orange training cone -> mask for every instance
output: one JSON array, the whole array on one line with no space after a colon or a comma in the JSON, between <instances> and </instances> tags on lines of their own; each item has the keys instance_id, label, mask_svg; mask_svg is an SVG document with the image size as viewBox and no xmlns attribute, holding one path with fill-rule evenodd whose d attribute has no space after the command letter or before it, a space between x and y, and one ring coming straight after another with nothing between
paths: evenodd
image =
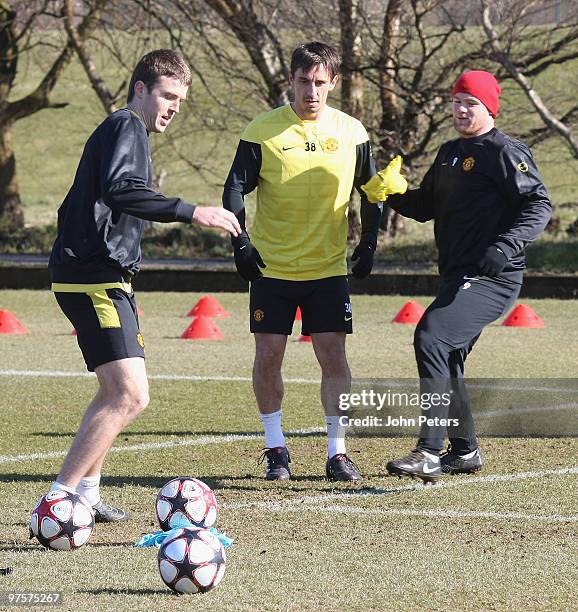
<instances>
[{"instance_id":1,"label":"orange training cone","mask_svg":"<svg viewBox=\"0 0 578 612\"><path fill-rule=\"evenodd\" d=\"M139 306L137 306L137 314L140 318L141 317L144 315L144 310Z\"/></svg>"},{"instance_id":2,"label":"orange training cone","mask_svg":"<svg viewBox=\"0 0 578 612\"><path fill-rule=\"evenodd\" d=\"M298 305L297 311L296 309L295 319L293 320L298 321L302 320L302 315L300 307Z\"/></svg>"},{"instance_id":3,"label":"orange training cone","mask_svg":"<svg viewBox=\"0 0 578 612\"><path fill-rule=\"evenodd\" d=\"M313 342L312 341L312 339L310 335L302 335L298 338L298 342L309 343Z\"/></svg>"},{"instance_id":4,"label":"orange training cone","mask_svg":"<svg viewBox=\"0 0 578 612\"><path fill-rule=\"evenodd\" d=\"M199 317L224 318L229 317L230 313L224 309L220 302L215 298L211 296L203 296L187 314L190 317Z\"/></svg>"},{"instance_id":5,"label":"orange training cone","mask_svg":"<svg viewBox=\"0 0 578 612\"><path fill-rule=\"evenodd\" d=\"M224 338L224 335L218 327L210 318L204 316L195 317L180 337L183 339L200 340L220 340Z\"/></svg>"},{"instance_id":6,"label":"orange training cone","mask_svg":"<svg viewBox=\"0 0 578 612\"><path fill-rule=\"evenodd\" d=\"M0 334L27 334L28 330L15 316L11 311L7 310L0 309Z\"/></svg>"},{"instance_id":7,"label":"orange training cone","mask_svg":"<svg viewBox=\"0 0 578 612\"><path fill-rule=\"evenodd\" d=\"M518 304L512 311L504 321L502 325L506 326L523 327L536 328L543 328L545 325L543 321L535 312L531 307L525 304Z\"/></svg>"},{"instance_id":8,"label":"orange training cone","mask_svg":"<svg viewBox=\"0 0 578 612\"><path fill-rule=\"evenodd\" d=\"M414 301L407 301L391 322L406 324L414 324L419 322L425 311L422 305Z\"/></svg>"}]
</instances>

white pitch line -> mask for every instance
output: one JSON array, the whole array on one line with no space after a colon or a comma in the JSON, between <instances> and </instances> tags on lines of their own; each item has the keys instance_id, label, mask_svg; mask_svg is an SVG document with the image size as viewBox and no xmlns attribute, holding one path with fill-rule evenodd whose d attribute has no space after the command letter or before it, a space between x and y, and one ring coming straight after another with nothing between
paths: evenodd
<instances>
[{"instance_id":1,"label":"white pitch line","mask_svg":"<svg viewBox=\"0 0 578 612\"><path fill-rule=\"evenodd\" d=\"M578 515L565 516L561 515L546 515L526 514L518 512L465 511L449 509L427 509L389 508L366 508L353 506L339 505L318 506L300 503L299 505L286 505L278 504L278 507L267 507L265 511L276 512L292 512L300 513L305 512L339 514L376 515L395 515L431 518L468 519L472 518L481 519L516 520L546 522L560 522L569 523L578 522ZM225 508L231 508L230 504Z\"/></svg>"},{"instance_id":2,"label":"white pitch line","mask_svg":"<svg viewBox=\"0 0 578 612\"><path fill-rule=\"evenodd\" d=\"M213 381L236 382L253 382L251 377L226 376L214 375L209 376L191 375L165 374L152 374L147 377L153 380L164 380L187 381L200 382ZM40 377L55 378L74 378L83 377L94 378L95 374L91 372L51 371L19 370L0 370L0 376ZM319 384L321 379L292 378L288 378L283 381L287 383L304 384Z\"/></svg>"},{"instance_id":3,"label":"white pitch line","mask_svg":"<svg viewBox=\"0 0 578 612\"><path fill-rule=\"evenodd\" d=\"M578 466L565 468L528 472L522 472L510 474L498 474L465 478L459 477L441 481L434 485L410 484L387 488L377 487L355 490L346 490L336 493L304 496L290 500L274 501L242 502L233 503L226 505L228 509L253 508L274 511L283 509L288 506L299 505L323 504L330 501L337 500L359 499L365 497L376 497L406 492L433 492L470 485L491 484L498 482L510 482L520 480L553 476L562 476L578 474Z\"/></svg>"},{"instance_id":4,"label":"white pitch line","mask_svg":"<svg viewBox=\"0 0 578 612\"><path fill-rule=\"evenodd\" d=\"M252 382L251 377L246 377L213 375L209 376L168 374L151 374L147 378L159 380L193 381L197 382L212 381L239 382ZM94 373L88 372L62 371L32 370L0 370L0 376L43 377L57 378L62 377L94 377ZM510 385L495 385L489 384L485 385L470 383L466 380L467 388L477 388L501 391L521 391L578 393L576 388L542 386L538 387L533 387ZM295 378L286 378L285 383L304 384L319 384L321 379ZM406 387L408 383L400 381L388 381L388 385L382 384L380 386L397 387ZM376 379L368 379L366 387L372 384L372 388L378 386ZM354 381L354 386L359 386L363 381ZM418 382L416 378L414 386L418 388Z\"/></svg>"},{"instance_id":5,"label":"white pitch line","mask_svg":"<svg viewBox=\"0 0 578 612\"><path fill-rule=\"evenodd\" d=\"M247 440L262 438L262 434L229 434L217 436L205 436L180 440L170 440L162 442L151 442L132 445L112 447L108 453L118 453L154 450L172 448L196 446L202 446L214 444L224 444ZM24 462L41 460L62 457L66 455L68 451L56 451L23 455L0 455L0 464ZM284 434L290 436L296 436L305 434L320 433L325 433L325 429L320 427L313 427L309 428L292 430Z\"/></svg>"},{"instance_id":6,"label":"white pitch line","mask_svg":"<svg viewBox=\"0 0 578 612\"><path fill-rule=\"evenodd\" d=\"M530 413L535 412L569 410L578 408L578 404L573 403L556 406L542 406L526 408L516 408L508 410L497 410L486 412L475 411L472 415L477 418L489 418ZM167 380L201 382L215 381L219 382L252 382L250 377L221 376L217 375L210 376L165 374L155 374L147 376L151 380ZM82 377L95 378L94 372L46 371L22 370L0 370L0 376L42 377L55 378L67 378ZM288 384L320 384L320 379L288 378L283 381ZM576 390L537 388L533 391L559 391L574 392ZM498 390L504 387L497 387Z\"/></svg>"}]
</instances>

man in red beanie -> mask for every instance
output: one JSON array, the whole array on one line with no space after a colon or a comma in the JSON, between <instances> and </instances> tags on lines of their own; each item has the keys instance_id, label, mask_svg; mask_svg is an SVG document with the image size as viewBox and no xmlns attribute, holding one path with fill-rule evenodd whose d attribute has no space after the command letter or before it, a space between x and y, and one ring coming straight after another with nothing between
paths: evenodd
<instances>
[{"instance_id":1,"label":"man in red beanie","mask_svg":"<svg viewBox=\"0 0 578 612\"><path fill-rule=\"evenodd\" d=\"M539 236L551 217L551 204L530 151L526 145L498 130L494 124L499 108L500 87L493 75L485 71L473 70L460 75L452 90L453 124L460 137L443 144L418 189L389 196L387 204L404 216L423 222L433 219L436 243L439 252L438 265L442 281L439 293L427 310L416 328L414 343L422 396L422 417L429 419L422 426L416 448L406 457L388 462L387 469L391 474L417 476L425 481L434 481L443 474L468 473L482 469L483 459L477 441L463 378L465 359L485 327L509 310L519 295L525 263L524 248ZM432 398L438 392L442 398L439 406L426 409L425 394ZM451 442L447 452L440 457L446 432Z\"/></svg>"}]
</instances>

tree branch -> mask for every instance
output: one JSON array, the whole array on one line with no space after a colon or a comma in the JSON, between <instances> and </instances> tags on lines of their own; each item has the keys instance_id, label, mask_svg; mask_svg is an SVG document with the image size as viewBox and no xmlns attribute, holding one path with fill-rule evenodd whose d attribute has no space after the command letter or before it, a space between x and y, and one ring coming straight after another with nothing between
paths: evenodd
<instances>
[{"instance_id":1,"label":"tree branch","mask_svg":"<svg viewBox=\"0 0 578 612\"><path fill-rule=\"evenodd\" d=\"M107 86L97 73L96 66L92 60L85 47L84 42L74 24L74 0L65 0L64 13L64 24L70 41L79 58L93 89L100 100L106 113L109 114L113 113L116 109L114 98Z\"/></svg>"},{"instance_id":2,"label":"tree branch","mask_svg":"<svg viewBox=\"0 0 578 612\"><path fill-rule=\"evenodd\" d=\"M497 60L502 65L521 88L530 101L545 124L553 131L557 133L567 142L574 157L578 159L578 141L572 133L569 127L553 116L542 100L538 93L533 89L530 83L523 73L519 71L506 53L502 50L497 33L492 24L490 16L490 8L487 0L481 0L483 9L482 16L483 27L490 42Z\"/></svg>"},{"instance_id":3,"label":"tree branch","mask_svg":"<svg viewBox=\"0 0 578 612\"><path fill-rule=\"evenodd\" d=\"M7 104L3 111L3 119L7 122L12 122L30 115L43 109L51 106L50 95L58 80L73 57L74 51L72 40L68 40L67 44L35 90L19 100ZM91 32L96 25L108 0L95 0L92 10L84 17L78 29L78 35L83 39ZM63 102L58 108L62 107Z\"/></svg>"}]
</instances>

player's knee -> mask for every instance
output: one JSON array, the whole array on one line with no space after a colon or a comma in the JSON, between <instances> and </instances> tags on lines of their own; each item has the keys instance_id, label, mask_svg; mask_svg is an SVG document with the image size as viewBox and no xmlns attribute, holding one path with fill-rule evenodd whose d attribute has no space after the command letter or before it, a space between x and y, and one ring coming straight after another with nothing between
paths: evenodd
<instances>
[{"instance_id":1,"label":"player's knee","mask_svg":"<svg viewBox=\"0 0 578 612\"><path fill-rule=\"evenodd\" d=\"M122 390L118 398L118 403L122 411L128 419L132 419L142 412L148 405L150 400L148 389L145 389L133 387L134 388L126 388Z\"/></svg>"},{"instance_id":2,"label":"player's knee","mask_svg":"<svg viewBox=\"0 0 578 612\"><path fill-rule=\"evenodd\" d=\"M416 354L424 353L428 354L435 351L439 343L435 335L426 329L418 327L414 334L414 347Z\"/></svg>"},{"instance_id":3,"label":"player's knee","mask_svg":"<svg viewBox=\"0 0 578 612\"><path fill-rule=\"evenodd\" d=\"M322 353L318 353L318 360L321 368L324 375L329 376L336 376L341 377L350 375L350 371L345 352L340 350L330 350Z\"/></svg>"},{"instance_id":4,"label":"player's knee","mask_svg":"<svg viewBox=\"0 0 578 612\"><path fill-rule=\"evenodd\" d=\"M262 346L257 349L255 355L255 369L261 371L275 371L280 369L283 360L284 350L280 350L274 347L268 346Z\"/></svg>"},{"instance_id":5,"label":"player's knee","mask_svg":"<svg viewBox=\"0 0 578 612\"><path fill-rule=\"evenodd\" d=\"M138 414L144 410L148 405L150 401L150 397L147 389L138 389L133 395L132 397L133 413Z\"/></svg>"}]
</instances>

